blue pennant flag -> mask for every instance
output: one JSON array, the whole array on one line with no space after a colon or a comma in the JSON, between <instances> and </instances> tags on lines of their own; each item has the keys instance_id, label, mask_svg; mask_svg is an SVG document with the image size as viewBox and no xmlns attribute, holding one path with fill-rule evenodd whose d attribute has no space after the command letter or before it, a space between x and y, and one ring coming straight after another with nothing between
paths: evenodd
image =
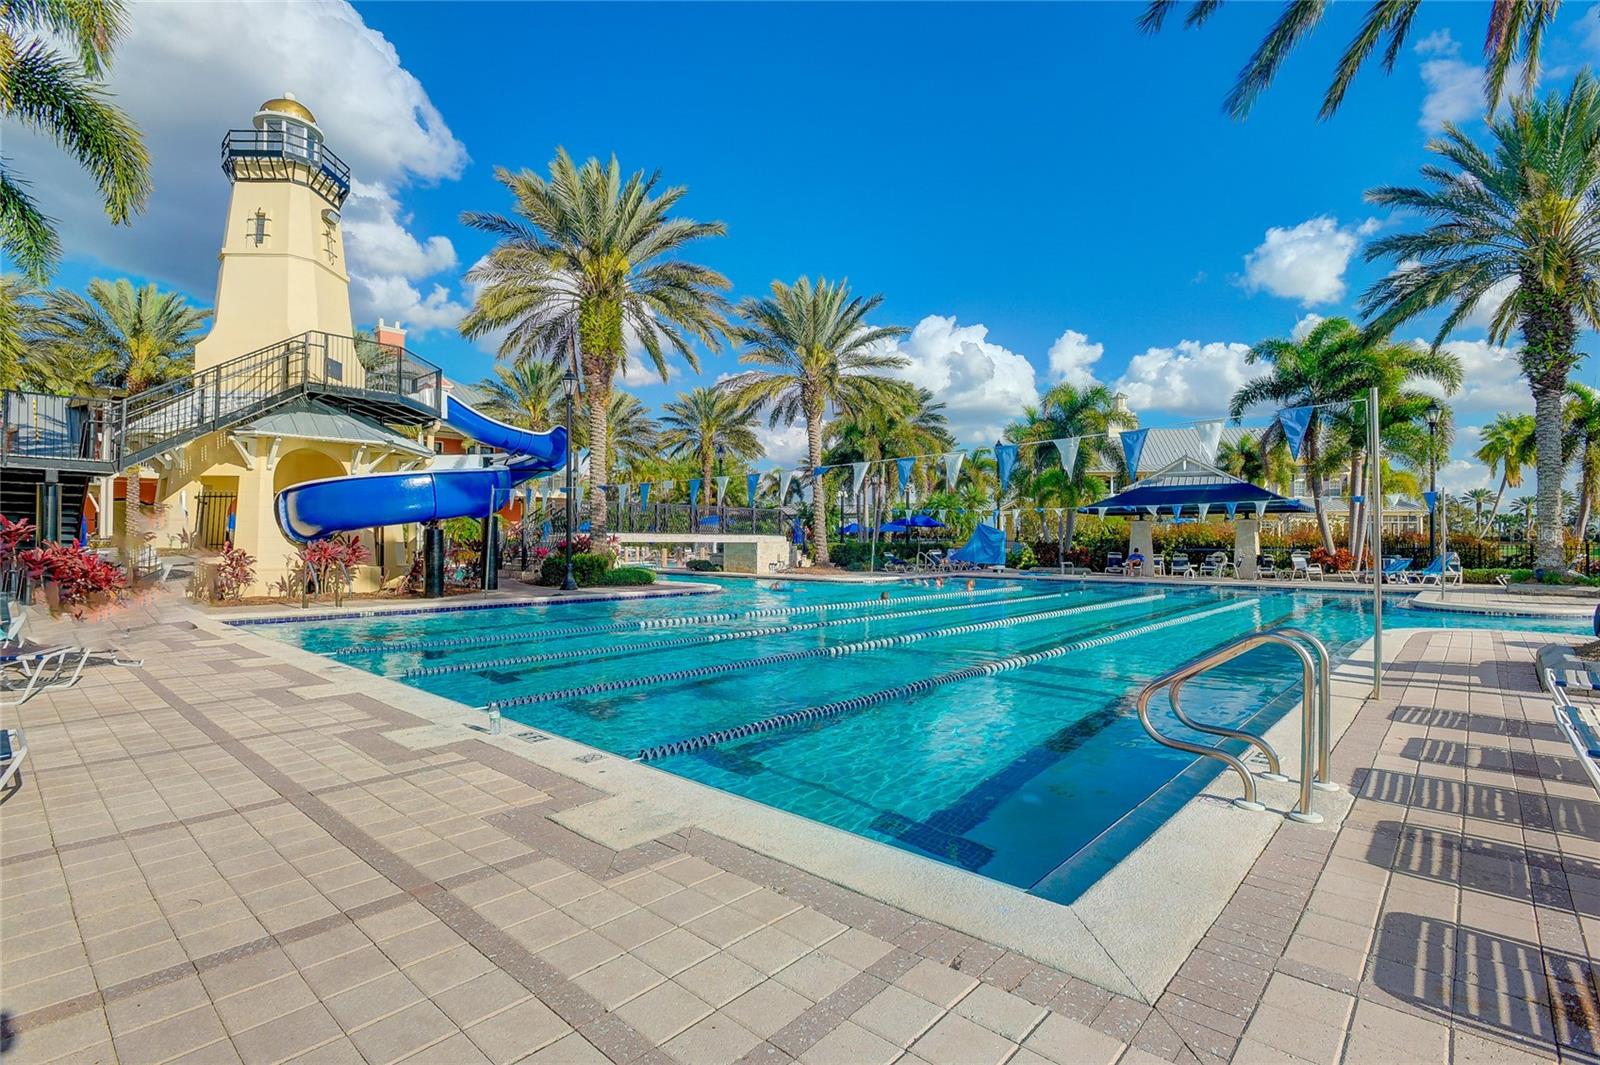
<instances>
[{"instance_id":1,"label":"blue pennant flag","mask_svg":"<svg viewBox=\"0 0 1600 1065\"><path fill-rule=\"evenodd\" d=\"M1298 461L1315 407L1308 405L1285 408L1279 411L1277 416L1292 456Z\"/></svg>"},{"instance_id":2,"label":"blue pennant flag","mask_svg":"<svg viewBox=\"0 0 1600 1065\"><path fill-rule=\"evenodd\" d=\"M1354 495L1351 500L1352 504L1363 504L1366 498L1362 495Z\"/></svg>"},{"instance_id":3,"label":"blue pennant flag","mask_svg":"<svg viewBox=\"0 0 1600 1065\"><path fill-rule=\"evenodd\" d=\"M750 506L754 507L757 500L757 489L760 475L752 473L747 475L746 480L748 501Z\"/></svg>"},{"instance_id":4,"label":"blue pennant flag","mask_svg":"<svg viewBox=\"0 0 1600 1065\"><path fill-rule=\"evenodd\" d=\"M1148 428L1121 432L1120 437L1124 455L1126 470L1130 480L1138 480L1139 460L1149 431Z\"/></svg>"},{"instance_id":5,"label":"blue pennant flag","mask_svg":"<svg viewBox=\"0 0 1600 1065\"><path fill-rule=\"evenodd\" d=\"M1225 505L1227 515L1230 520L1235 518L1238 504L1235 502L1228 502Z\"/></svg>"},{"instance_id":6,"label":"blue pennant flag","mask_svg":"<svg viewBox=\"0 0 1600 1065\"><path fill-rule=\"evenodd\" d=\"M641 511L646 510L648 505L651 483L644 482L639 485L639 501Z\"/></svg>"},{"instance_id":7,"label":"blue pennant flag","mask_svg":"<svg viewBox=\"0 0 1600 1065\"><path fill-rule=\"evenodd\" d=\"M688 481L691 499L691 506L695 506L698 502L698 498L702 482L700 478L695 478Z\"/></svg>"},{"instance_id":8,"label":"blue pennant flag","mask_svg":"<svg viewBox=\"0 0 1600 1065\"><path fill-rule=\"evenodd\" d=\"M1424 491L1423 496L1427 509L1431 512L1436 511L1438 500L1438 494L1433 491Z\"/></svg>"},{"instance_id":9,"label":"blue pennant flag","mask_svg":"<svg viewBox=\"0 0 1600 1065\"><path fill-rule=\"evenodd\" d=\"M899 458L895 460L896 472L896 482L895 491L898 492L909 485L911 478L915 461L914 458Z\"/></svg>"},{"instance_id":10,"label":"blue pennant flag","mask_svg":"<svg viewBox=\"0 0 1600 1065\"><path fill-rule=\"evenodd\" d=\"M828 468L824 466L816 466L813 471L813 478L821 478Z\"/></svg>"},{"instance_id":11,"label":"blue pennant flag","mask_svg":"<svg viewBox=\"0 0 1600 1065\"><path fill-rule=\"evenodd\" d=\"M996 443L994 449L997 466L999 487L1002 493L1007 485L1018 456L1018 447L1013 444Z\"/></svg>"}]
</instances>

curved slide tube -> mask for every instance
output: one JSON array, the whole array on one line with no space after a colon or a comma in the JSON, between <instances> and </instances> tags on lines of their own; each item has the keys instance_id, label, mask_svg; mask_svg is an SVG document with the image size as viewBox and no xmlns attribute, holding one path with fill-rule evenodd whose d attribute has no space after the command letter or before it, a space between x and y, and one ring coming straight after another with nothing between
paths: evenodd
<instances>
[{"instance_id":1,"label":"curved slide tube","mask_svg":"<svg viewBox=\"0 0 1600 1065\"><path fill-rule=\"evenodd\" d=\"M431 521L456 517L482 517L495 505L509 501L512 489L525 480L563 467L567 450L567 433L561 427L542 433L514 427L486 416L446 393L442 421L471 438L508 452L513 458L509 465L475 469L430 470L345 476L307 482L284 489L276 496L275 515L280 529L288 540L301 544L336 533L377 526Z\"/></svg>"}]
</instances>

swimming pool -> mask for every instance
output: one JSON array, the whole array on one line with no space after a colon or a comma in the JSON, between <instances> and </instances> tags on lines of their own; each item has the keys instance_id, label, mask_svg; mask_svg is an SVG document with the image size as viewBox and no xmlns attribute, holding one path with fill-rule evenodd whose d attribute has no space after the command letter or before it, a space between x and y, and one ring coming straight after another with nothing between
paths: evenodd
<instances>
[{"instance_id":1,"label":"swimming pool","mask_svg":"<svg viewBox=\"0 0 1600 1065\"><path fill-rule=\"evenodd\" d=\"M1338 660L1370 636L1370 593L1096 582L998 581L881 585L723 580L714 594L306 621L258 626L260 632L467 705L497 704L506 718L628 757L643 756L656 767L1064 902L1070 901L1198 791L1217 768L1150 741L1137 721L1131 701L1144 680L1253 629L1293 623L1322 637ZM1286 648L1263 647L1189 683L1185 705L1207 721L1263 728L1299 699L1298 673ZM1396 604L1390 626L1588 631L1585 622L1412 611ZM1169 717L1160 726L1185 734Z\"/></svg>"}]
</instances>

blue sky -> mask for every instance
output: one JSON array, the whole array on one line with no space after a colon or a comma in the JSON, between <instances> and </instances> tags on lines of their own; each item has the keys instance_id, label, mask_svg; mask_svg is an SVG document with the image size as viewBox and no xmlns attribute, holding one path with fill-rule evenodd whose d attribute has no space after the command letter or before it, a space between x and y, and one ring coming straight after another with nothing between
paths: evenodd
<instances>
[{"instance_id":1,"label":"blue sky","mask_svg":"<svg viewBox=\"0 0 1600 1065\"><path fill-rule=\"evenodd\" d=\"M1219 103L1277 5L1227 4L1204 30L1138 34L1135 5L356 4L342 4L137 6L114 83L157 153L158 201L130 232L111 232L71 175L25 139L15 153L64 219L71 257L59 280L68 285L111 272L154 278L209 304L227 189L214 158L222 129L246 123L260 99L289 87L318 112L331 146L351 161L362 184L346 213L357 316L403 318L415 348L467 381L486 374L492 360L450 328L469 298L460 276L489 246L456 220L462 209L505 209L494 166L543 168L558 144L579 156L616 153L625 168L652 167L689 188L685 212L726 222L730 234L692 252L733 279L735 296L762 291L771 279L825 274L887 297L879 319L918 328L906 345L913 379L942 388L964 442L977 443L1053 380L1094 378L1123 387L1147 424L1173 424L1220 413L1243 367L1243 346L1291 331L1305 315L1347 313L1381 267L1363 264L1358 248L1371 233L1400 223L1362 202L1373 184L1412 181L1441 115L1481 129L1476 53L1486 6L1427 4L1394 74L1365 71L1336 119L1319 124L1315 111L1331 67L1365 5L1339 4L1244 123L1224 118ZM1459 419L1466 430L1525 400L1509 357L1471 328L1459 335L1471 382ZM1597 57L1596 14L1586 5L1568 4L1546 53L1551 87ZM630 374L628 385L653 406L697 378L686 371L667 387ZM703 359L701 381L737 368L727 352ZM275 38L241 59L240 34L257 39L266 19ZM1469 487L1484 475L1464 465L1446 475L1452 487ZM780 454L798 435L777 435L770 442Z\"/></svg>"}]
</instances>

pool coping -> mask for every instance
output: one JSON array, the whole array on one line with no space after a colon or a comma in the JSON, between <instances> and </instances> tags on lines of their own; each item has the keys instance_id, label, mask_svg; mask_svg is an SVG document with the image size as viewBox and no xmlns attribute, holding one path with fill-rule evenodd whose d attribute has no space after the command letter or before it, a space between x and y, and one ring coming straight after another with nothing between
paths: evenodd
<instances>
[{"instance_id":1,"label":"pool coping","mask_svg":"<svg viewBox=\"0 0 1600 1065\"><path fill-rule=\"evenodd\" d=\"M207 610L191 605L201 615L224 625L235 626L358 619L372 617L435 614L528 607L564 606L581 603L676 597L717 593L723 590L716 585L674 580L672 587L658 586L636 590L616 588L599 591L580 590L543 596L532 596L513 594L464 602L407 599L381 603L363 600L349 606L334 606L326 604L303 608L287 605L239 610Z\"/></svg>"},{"instance_id":2,"label":"pool coping","mask_svg":"<svg viewBox=\"0 0 1600 1065\"><path fill-rule=\"evenodd\" d=\"M297 666L346 691L360 691L431 722L432 726L387 734L393 741L420 749L471 737L597 789L604 797L553 815L554 820L585 838L619 850L690 827L716 835L853 890L1029 957L1111 990L1152 1004L1214 921L1284 820L1295 799L1294 785L1260 782L1260 798L1273 813L1248 813L1230 805L1241 792L1236 777L1221 767L1198 793L1070 904L1060 904L1000 882L545 731L513 725L491 736L481 711L201 614L200 627L219 630L266 655ZM1347 656L1333 677L1334 741L1342 735L1371 689L1371 639ZM1298 720L1291 710L1266 732L1288 767L1299 765ZM1327 816L1322 829L1335 831L1350 806L1348 794L1319 794L1316 807ZM1438 630L1387 629L1385 662L1392 662L1413 632ZM1173 869L1185 870L1181 890L1174 890Z\"/></svg>"}]
</instances>

